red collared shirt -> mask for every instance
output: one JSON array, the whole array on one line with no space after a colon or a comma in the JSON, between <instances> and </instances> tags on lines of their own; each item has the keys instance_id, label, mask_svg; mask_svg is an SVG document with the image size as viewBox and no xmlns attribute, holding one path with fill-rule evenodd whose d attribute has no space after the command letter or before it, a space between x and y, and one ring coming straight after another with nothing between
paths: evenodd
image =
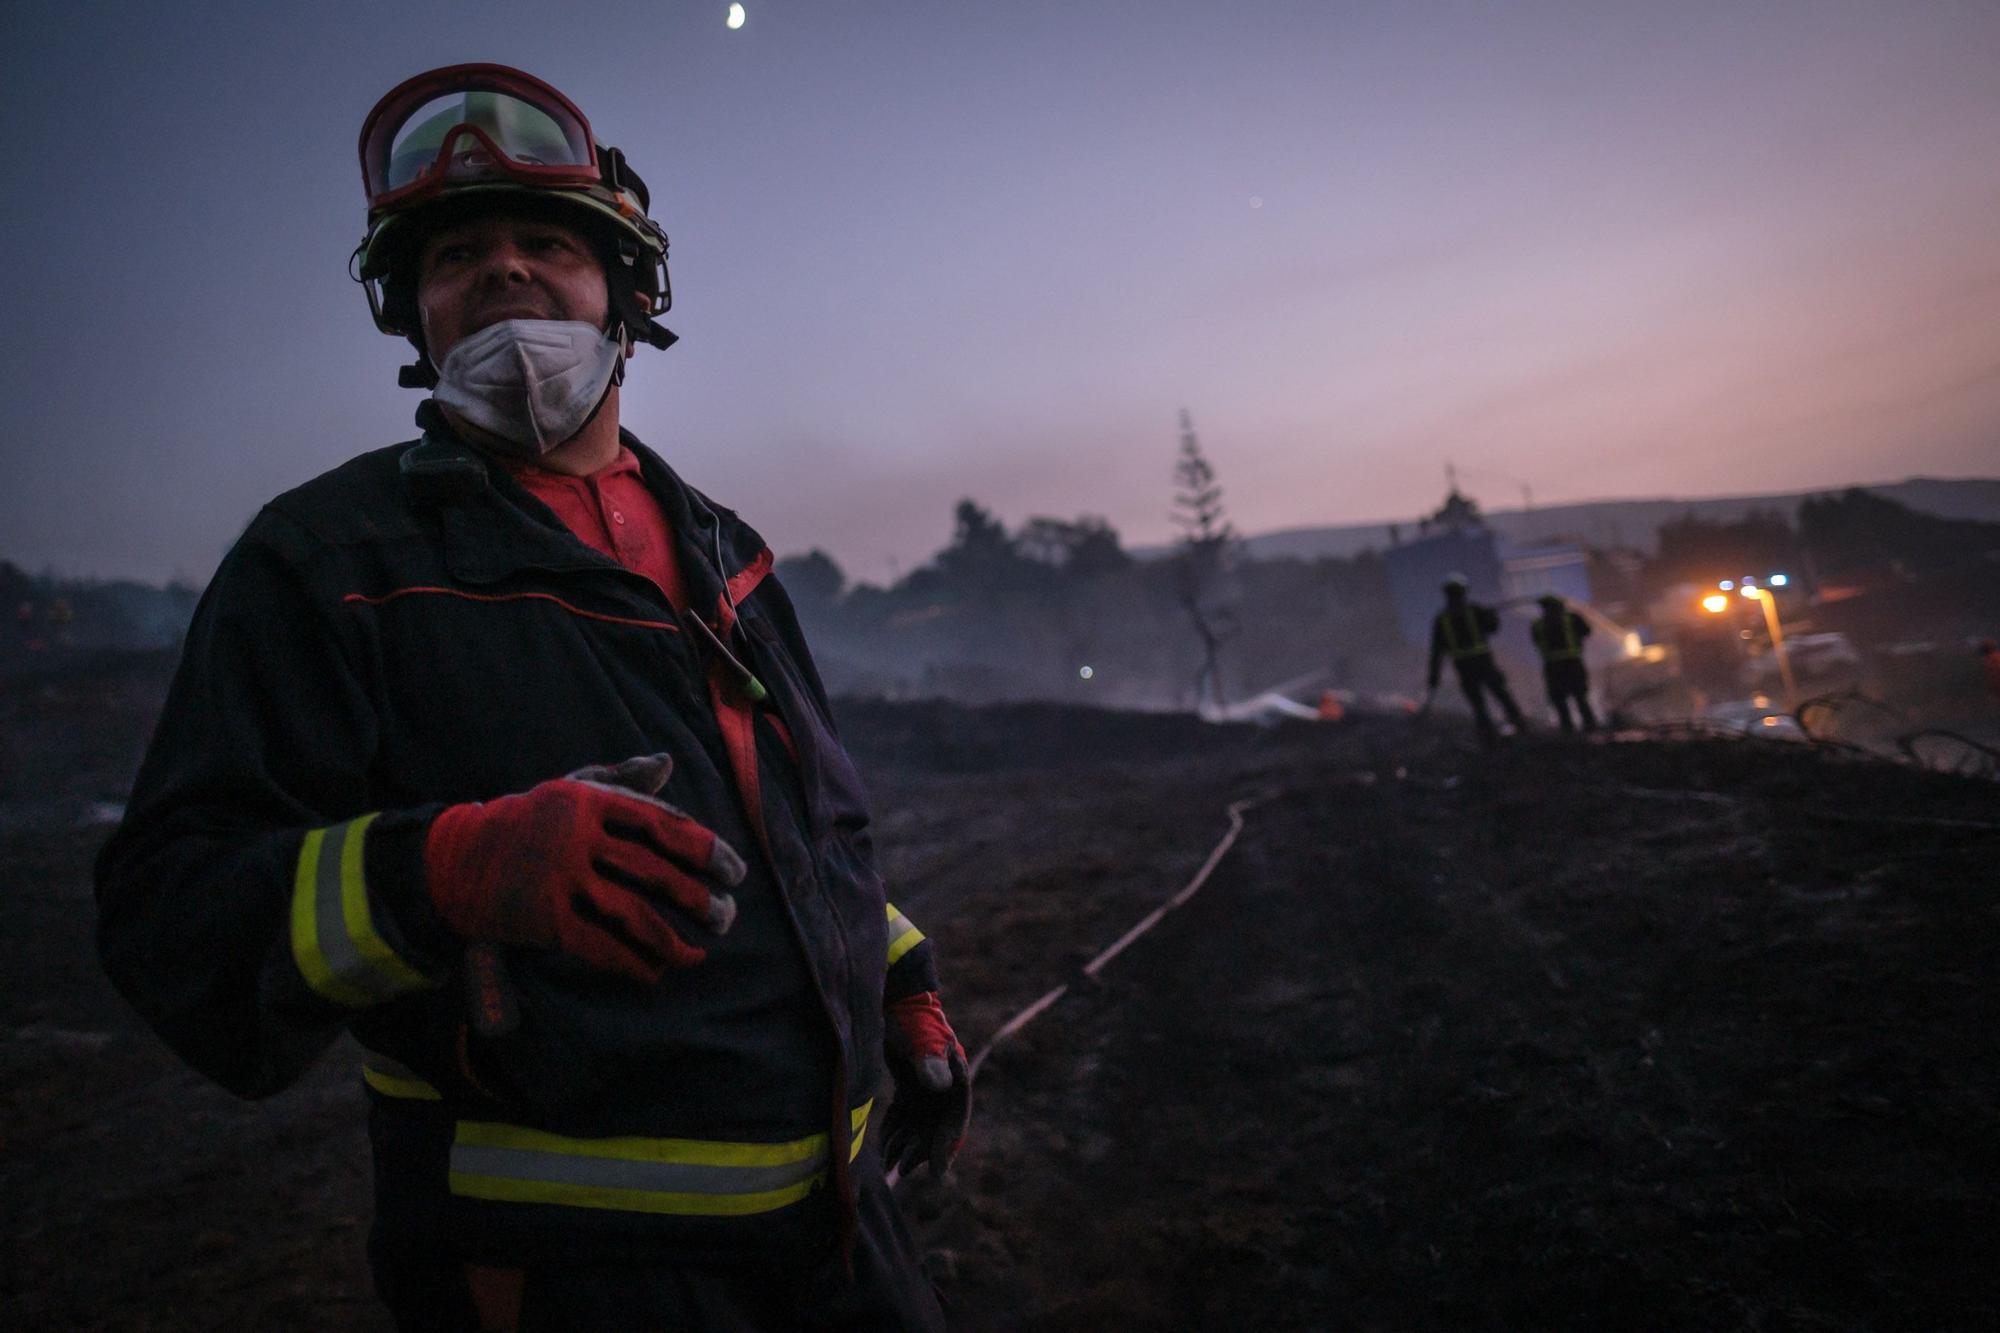
<instances>
[{"instance_id":1,"label":"red collared shirt","mask_svg":"<svg viewBox=\"0 0 2000 1333\"><path fill-rule=\"evenodd\" d=\"M686 610L689 600L674 550L670 525L657 500L645 486L637 456L622 444L616 461L585 477L573 477L518 459L502 460L512 475L528 491L549 506L580 541L654 581L676 610ZM753 823L761 821L754 753L738 766L737 777L751 809ZM789 731L774 710L757 712L769 722L796 764L798 751ZM714 699L719 715L727 704L718 693ZM747 719L751 711L737 706Z\"/></svg>"},{"instance_id":2,"label":"red collared shirt","mask_svg":"<svg viewBox=\"0 0 2000 1333\"><path fill-rule=\"evenodd\" d=\"M688 597L674 551L673 535L664 511L643 482L639 461L631 450L621 445L616 460L584 478L571 476L516 459L504 460L509 471L525 489L549 506L579 540L631 570L651 578L677 610L686 609Z\"/></svg>"}]
</instances>

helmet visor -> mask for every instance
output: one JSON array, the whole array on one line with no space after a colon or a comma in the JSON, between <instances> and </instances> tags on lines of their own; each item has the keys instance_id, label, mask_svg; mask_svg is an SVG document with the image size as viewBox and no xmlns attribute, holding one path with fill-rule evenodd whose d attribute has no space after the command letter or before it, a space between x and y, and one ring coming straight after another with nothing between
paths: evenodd
<instances>
[{"instance_id":1,"label":"helmet visor","mask_svg":"<svg viewBox=\"0 0 2000 1333\"><path fill-rule=\"evenodd\" d=\"M394 90L377 105L364 126L360 149L371 211L409 204L450 186L509 179L529 184L576 185L599 183L601 177L590 129L580 112L558 92L523 73L498 66L460 66L417 77Z\"/></svg>"}]
</instances>

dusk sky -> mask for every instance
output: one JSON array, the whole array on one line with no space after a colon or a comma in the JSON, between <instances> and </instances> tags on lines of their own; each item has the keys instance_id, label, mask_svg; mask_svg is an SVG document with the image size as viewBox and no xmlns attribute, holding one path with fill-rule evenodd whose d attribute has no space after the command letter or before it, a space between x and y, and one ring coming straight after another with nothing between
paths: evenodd
<instances>
[{"instance_id":1,"label":"dusk sky","mask_svg":"<svg viewBox=\"0 0 2000 1333\"><path fill-rule=\"evenodd\" d=\"M1131 545L1165 540L1179 408L1190 410L1240 530L1410 517L1437 504L1447 459L1491 506L1615 497L1780 491L1905 477L2000 475L2000 3L1352 3L1261 0L746 0L747 23L728 31L725 3L231 4L8 0L0 28L9 120L0 215L7 322L0 557L69 575L205 578L263 500L362 451L410 437L418 393L394 385L407 345L376 333L346 267L365 215L354 140L374 100L411 73L472 59L518 65L564 89L645 176L672 243L675 349L640 352L624 394L624 423L786 553L824 547L856 578L907 572L946 541L953 501L972 495L1013 525L1032 515L1105 514Z\"/></svg>"}]
</instances>

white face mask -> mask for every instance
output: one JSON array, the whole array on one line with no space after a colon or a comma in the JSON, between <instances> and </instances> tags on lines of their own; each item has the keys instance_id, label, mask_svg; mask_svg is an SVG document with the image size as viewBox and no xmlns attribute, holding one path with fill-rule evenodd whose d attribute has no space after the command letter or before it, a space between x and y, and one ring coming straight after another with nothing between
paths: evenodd
<instances>
[{"instance_id":1,"label":"white face mask","mask_svg":"<svg viewBox=\"0 0 2000 1333\"><path fill-rule=\"evenodd\" d=\"M622 341L583 321L508 319L484 327L458 342L443 360L433 398L469 422L510 443L523 455L536 458L568 440L581 429L604 397L623 352Z\"/></svg>"}]
</instances>

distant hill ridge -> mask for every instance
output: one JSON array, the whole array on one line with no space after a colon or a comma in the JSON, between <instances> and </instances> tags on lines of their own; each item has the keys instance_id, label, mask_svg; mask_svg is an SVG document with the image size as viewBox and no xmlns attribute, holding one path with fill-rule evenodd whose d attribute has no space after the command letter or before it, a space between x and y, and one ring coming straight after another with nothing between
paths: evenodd
<instances>
[{"instance_id":1,"label":"distant hill ridge","mask_svg":"<svg viewBox=\"0 0 2000 1333\"><path fill-rule=\"evenodd\" d=\"M1848 487L1828 487L1788 493L1716 497L1612 500L1486 511L1484 516L1495 531L1520 543L1577 539L1599 547L1624 546L1653 551L1661 525L1690 513L1711 521L1732 521L1755 509L1779 509L1794 521L1799 504L1807 498L1839 493ZM1247 555L1257 559L1349 557L1369 548L1380 550L1390 545L1389 524L1395 521L1405 541L1418 536L1415 514L1403 519L1368 523L1292 528L1249 536L1244 543ZM1940 517L2000 522L2000 478L1911 478L1900 482L1859 488ZM1134 554L1163 555L1166 548L1139 548Z\"/></svg>"}]
</instances>

